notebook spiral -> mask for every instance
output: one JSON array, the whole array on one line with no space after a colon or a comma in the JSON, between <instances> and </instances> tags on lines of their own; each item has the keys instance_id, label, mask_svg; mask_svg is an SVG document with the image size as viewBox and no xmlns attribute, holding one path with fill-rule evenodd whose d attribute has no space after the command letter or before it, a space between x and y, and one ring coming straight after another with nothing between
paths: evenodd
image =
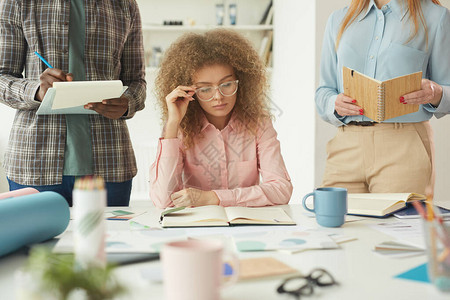
<instances>
[{"instance_id":1,"label":"notebook spiral","mask_svg":"<svg viewBox=\"0 0 450 300\"><path fill-rule=\"evenodd\" d=\"M377 122L380 122L384 120L385 118L385 102L384 104L385 98L385 89L384 85L380 85L378 86L377 97Z\"/></svg>"}]
</instances>

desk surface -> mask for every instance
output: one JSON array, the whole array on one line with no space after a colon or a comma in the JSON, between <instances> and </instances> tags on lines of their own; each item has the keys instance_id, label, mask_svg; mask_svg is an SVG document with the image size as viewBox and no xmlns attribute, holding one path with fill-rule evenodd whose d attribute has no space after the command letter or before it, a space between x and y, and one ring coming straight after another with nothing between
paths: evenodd
<instances>
[{"instance_id":1,"label":"desk surface","mask_svg":"<svg viewBox=\"0 0 450 300\"><path fill-rule=\"evenodd\" d=\"M415 257L398 259L383 257L372 252L373 247L377 244L393 238L371 228L367 225L379 223L380 219L369 218L359 221L346 223L340 228L324 228L317 225L314 218L307 217L300 205L283 206L298 224L306 228L316 228L332 233L337 233L358 238L357 240L341 244L341 249L307 251L291 255L277 252L257 252L237 253L240 258L263 256L273 256L305 274L317 267L322 267L330 272L341 285L335 287L317 288L313 297L307 299L359 299L363 297L367 299L449 299L450 295L439 292L435 287L430 284L392 278L396 275L424 263L426 259L425 255ZM131 295L127 295L126 299L163 299L163 285L143 278L141 274L143 270L157 269L160 265L160 261L155 261L119 267L116 274L132 291ZM231 287L224 289L222 293L222 300L241 299L294 299L293 297L281 296L276 292L276 288L283 279L277 278L240 282ZM14 290L14 272L23 265L26 259L26 255L20 252L0 258L0 289L2 299L15 299ZM128 222L120 221L108 221L108 229L129 229ZM149 206L148 213L155 215L155 224L161 210ZM382 220L390 223L398 220L394 218L390 218Z\"/></svg>"}]
</instances>

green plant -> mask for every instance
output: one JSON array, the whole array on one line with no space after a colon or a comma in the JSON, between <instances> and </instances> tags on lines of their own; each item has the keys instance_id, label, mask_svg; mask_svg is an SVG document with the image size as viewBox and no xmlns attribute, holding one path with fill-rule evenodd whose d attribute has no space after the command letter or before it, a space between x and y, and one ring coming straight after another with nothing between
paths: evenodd
<instances>
[{"instance_id":1,"label":"green plant","mask_svg":"<svg viewBox=\"0 0 450 300\"><path fill-rule=\"evenodd\" d=\"M85 292L87 299L92 300L98 300L111 299L117 295L125 293L126 289L115 279L112 273L115 265L108 265L104 268L95 266L91 266L85 269L78 267L72 254L56 254L43 247L36 247L31 250L28 262L25 268L35 279L39 280L39 285L43 292L49 293L53 295L58 299L64 300L67 299L70 293L76 290L81 290Z\"/></svg>"}]
</instances>

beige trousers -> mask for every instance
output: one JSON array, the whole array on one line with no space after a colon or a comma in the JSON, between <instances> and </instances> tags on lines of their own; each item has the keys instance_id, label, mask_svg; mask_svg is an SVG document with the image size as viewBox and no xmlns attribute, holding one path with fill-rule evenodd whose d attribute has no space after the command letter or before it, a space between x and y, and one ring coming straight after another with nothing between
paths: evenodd
<instances>
[{"instance_id":1,"label":"beige trousers","mask_svg":"<svg viewBox=\"0 0 450 300\"><path fill-rule=\"evenodd\" d=\"M387 193L414 192L423 194L432 192L434 188L434 146L432 130L429 121L417 123L382 123L371 126L361 126L351 125L338 127L337 135L327 143L327 162L322 185L326 187L345 187L352 193Z\"/></svg>"}]
</instances>

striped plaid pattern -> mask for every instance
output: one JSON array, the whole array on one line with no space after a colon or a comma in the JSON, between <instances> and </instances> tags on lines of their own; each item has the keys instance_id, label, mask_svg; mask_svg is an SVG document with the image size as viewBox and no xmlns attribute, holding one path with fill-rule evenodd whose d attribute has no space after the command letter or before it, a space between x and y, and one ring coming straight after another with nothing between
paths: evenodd
<instances>
[{"instance_id":1,"label":"striped plaid pattern","mask_svg":"<svg viewBox=\"0 0 450 300\"><path fill-rule=\"evenodd\" d=\"M70 13L70 1L62 0L38 0L34 1L2 0L0 4L0 102L17 109L4 162L6 174L11 180L23 185L49 185L61 183L63 171L66 125L64 115L54 115L36 116L36 111L40 104L34 97L39 86L39 77L46 67L33 53L38 50L54 67L68 72L68 24ZM85 52L86 80L111 80L120 79L128 88L124 94L130 100L127 115L117 120L111 120L99 115L90 115L95 175L101 175L107 182L122 182L131 179L137 172L136 163L125 119L133 117L136 112L144 108L146 86L141 23L139 11L135 0L91 0L85 2L86 20L86 47Z\"/></svg>"}]
</instances>

